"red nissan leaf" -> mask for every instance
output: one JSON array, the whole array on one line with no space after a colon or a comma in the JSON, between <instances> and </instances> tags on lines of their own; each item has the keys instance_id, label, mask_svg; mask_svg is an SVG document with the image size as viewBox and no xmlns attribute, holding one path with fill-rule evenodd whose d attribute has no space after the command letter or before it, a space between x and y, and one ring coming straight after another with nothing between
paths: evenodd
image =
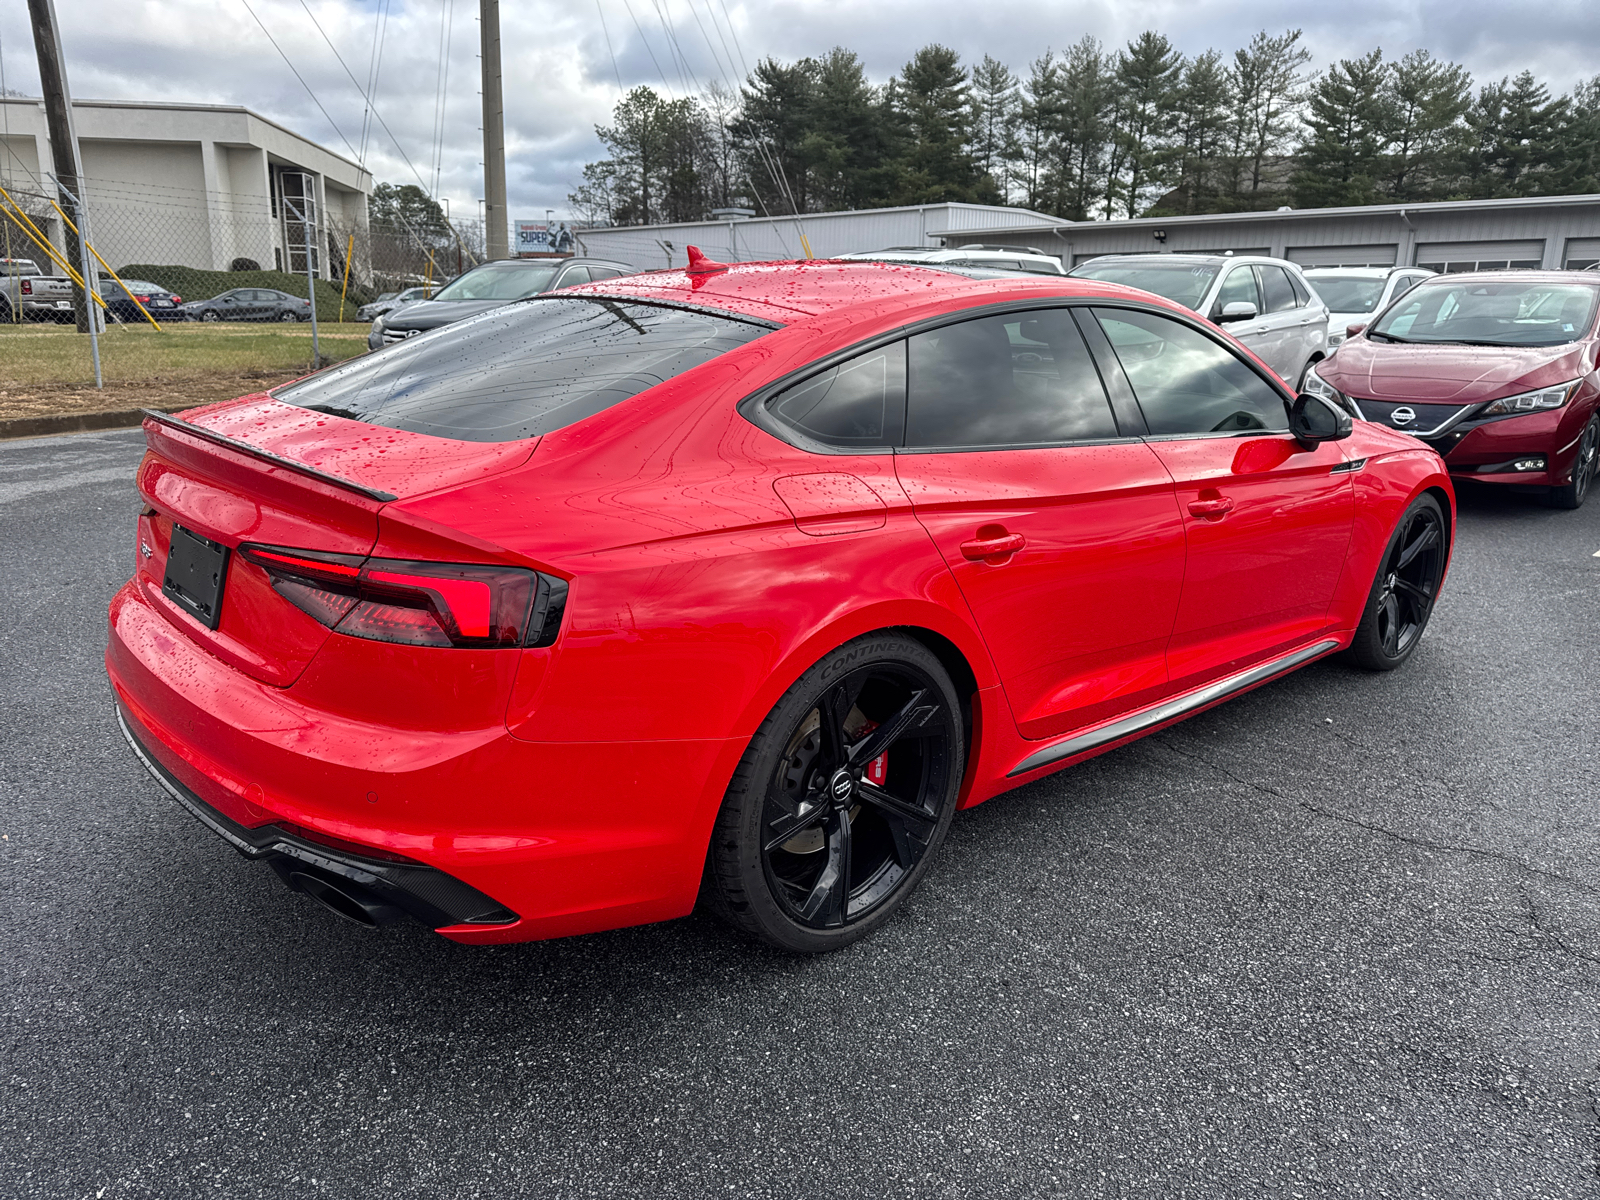
<instances>
[{"instance_id":1,"label":"red nissan leaf","mask_svg":"<svg viewBox=\"0 0 1600 1200\"><path fill-rule=\"evenodd\" d=\"M1454 478L1542 487L1552 508L1577 509L1588 495L1600 458L1600 396L1596 328L1600 278L1589 272L1510 271L1447 275L1425 279L1352 337L1307 377L1307 389L1344 404L1368 420L1412 433L1439 451Z\"/></svg>"},{"instance_id":2,"label":"red nissan leaf","mask_svg":"<svg viewBox=\"0 0 1600 1200\"><path fill-rule=\"evenodd\" d=\"M134 576L112 601L107 666L126 738L166 791L233 847L338 914L368 925L414 917L459 943L510 943L678 917L704 900L736 928L802 953L846 945L885 922L927 872L955 811L1137 738L1336 651L1373 670L1398 667L1415 649L1440 591L1454 533L1454 494L1438 455L1412 438L1291 390L1239 345L1189 311L1145 293L1094 281L867 262L713 264L694 253L691 268L618 279L513 303L265 393L147 420Z\"/></svg>"}]
</instances>

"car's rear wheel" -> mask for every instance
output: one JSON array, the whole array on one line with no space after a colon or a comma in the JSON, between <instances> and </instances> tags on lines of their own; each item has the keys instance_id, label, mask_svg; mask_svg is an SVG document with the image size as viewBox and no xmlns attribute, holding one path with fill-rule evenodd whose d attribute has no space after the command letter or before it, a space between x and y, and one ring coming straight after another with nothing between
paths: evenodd
<instances>
[{"instance_id":1,"label":"car's rear wheel","mask_svg":"<svg viewBox=\"0 0 1600 1200\"><path fill-rule=\"evenodd\" d=\"M284 323L295 322L301 319L296 313L286 310L279 313L277 320Z\"/></svg>"},{"instance_id":2,"label":"car's rear wheel","mask_svg":"<svg viewBox=\"0 0 1600 1200\"><path fill-rule=\"evenodd\" d=\"M1580 437L1569 481L1566 485L1549 489L1548 504L1554 508L1571 510L1579 508L1583 504L1600 468L1600 414L1590 420Z\"/></svg>"},{"instance_id":3,"label":"car's rear wheel","mask_svg":"<svg viewBox=\"0 0 1600 1200\"><path fill-rule=\"evenodd\" d=\"M1399 666L1415 651L1431 616L1448 557L1448 527L1439 501L1426 493L1412 502L1396 526L1384 554L1361 621L1347 655L1355 664L1370 670L1392 670Z\"/></svg>"},{"instance_id":4,"label":"car's rear wheel","mask_svg":"<svg viewBox=\"0 0 1600 1200\"><path fill-rule=\"evenodd\" d=\"M732 926L791 952L813 953L839 949L867 935L887 920L925 875L951 821L964 765L964 738L960 704L947 672L925 646L905 636L885 633L862 637L832 652L803 675L779 701L758 730L734 774L715 825L708 853L704 894L714 910Z\"/></svg>"}]
</instances>

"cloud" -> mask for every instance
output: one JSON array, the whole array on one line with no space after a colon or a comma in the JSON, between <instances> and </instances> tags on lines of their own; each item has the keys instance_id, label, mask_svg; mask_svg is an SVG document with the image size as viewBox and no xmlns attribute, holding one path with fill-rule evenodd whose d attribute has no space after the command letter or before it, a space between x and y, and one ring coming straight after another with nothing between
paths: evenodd
<instances>
[{"instance_id":1,"label":"cloud","mask_svg":"<svg viewBox=\"0 0 1600 1200\"><path fill-rule=\"evenodd\" d=\"M881 82L900 69L918 46L937 41L956 48L968 62L990 53L1020 72L1046 48L1061 49L1089 33L1114 48L1148 27L1166 33L1185 53L1235 49L1259 29L1301 28L1319 66L1381 45L1391 58L1420 47L1465 64L1480 81L1531 69L1559 93L1596 72L1591 50L1600 43L1600 4L1543 0L1533 21L1523 7L1485 0L1353 0L1333 6L1274 0L1228 3L1167 0L988 0L982 5L936 0L773 0L761 4L738 0L629 0L519 0L501 7L509 189L513 216L561 212L586 163L602 153L593 126L606 121L621 89L644 83L678 96L716 80L733 84L762 56L787 60L844 45L860 53L870 76ZM457 215L474 211L482 189L477 6L470 0L254 0L249 4L318 98L309 95L240 0L76 0L58 8L74 94L83 97L242 104L354 158L364 153L378 180L435 184ZM25 6L0 5L0 55L8 87L37 93L37 73ZM387 12L376 102L383 123L369 121L361 94L372 68L381 12Z\"/></svg>"}]
</instances>

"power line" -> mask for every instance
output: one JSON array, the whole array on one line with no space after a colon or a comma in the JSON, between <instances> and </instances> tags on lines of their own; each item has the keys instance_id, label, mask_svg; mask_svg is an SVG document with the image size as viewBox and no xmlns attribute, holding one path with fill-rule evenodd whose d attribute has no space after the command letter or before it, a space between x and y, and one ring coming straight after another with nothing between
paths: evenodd
<instances>
[{"instance_id":1,"label":"power line","mask_svg":"<svg viewBox=\"0 0 1600 1200\"><path fill-rule=\"evenodd\" d=\"M612 45L600 0L596 0L596 5L606 44L613 66L620 93L624 90L620 74L620 69Z\"/></svg>"},{"instance_id":2,"label":"power line","mask_svg":"<svg viewBox=\"0 0 1600 1200\"><path fill-rule=\"evenodd\" d=\"M623 0L625 8L639 33L641 39L661 79L670 100L672 90L665 73L659 63L636 15L633 11L629 0Z\"/></svg>"},{"instance_id":3,"label":"power line","mask_svg":"<svg viewBox=\"0 0 1600 1200\"><path fill-rule=\"evenodd\" d=\"M265 35L280 55L334 130L350 151L351 155L356 157L356 151L334 121L314 92L273 37L247 0L240 0Z\"/></svg>"}]
</instances>

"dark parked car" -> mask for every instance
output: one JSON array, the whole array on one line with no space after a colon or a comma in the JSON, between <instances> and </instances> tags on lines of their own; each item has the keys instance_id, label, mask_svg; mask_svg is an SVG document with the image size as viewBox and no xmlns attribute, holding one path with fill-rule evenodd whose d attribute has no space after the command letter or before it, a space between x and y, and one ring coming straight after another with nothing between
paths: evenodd
<instances>
[{"instance_id":1,"label":"dark parked car","mask_svg":"<svg viewBox=\"0 0 1600 1200\"><path fill-rule=\"evenodd\" d=\"M431 286L418 286L405 289L399 292L391 292L382 294L374 301L361 307L357 312L357 321L371 321L392 311L416 301L428 299L443 285L436 284Z\"/></svg>"},{"instance_id":2,"label":"dark parked car","mask_svg":"<svg viewBox=\"0 0 1600 1200\"><path fill-rule=\"evenodd\" d=\"M140 305L157 320L180 318L174 311L182 304L182 297L158 285L147 281L128 279L118 283L114 280L102 279L99 285L100 294L106 303L106 308L112 319L128 323L143 323L146 317L140 310Z\"/></svg>"},{"instance_id":3,"label":"dark parked car","mask_svg":"<svg viewBox=\"0 0 1600 1200\"><path fill-rule=\"evenodd\" d=\"M373 350L514 301L570 286L632 274L634 269L626 263L595 259L507 260L485 263L466 272L437 292L433 298L412 303L375 319L367 342Z\"/></svg>"},{"instance_id":4,"label":"dark parked car","mask_svg":"<svg viewBox=\"0 0 1600 1200\"><path fill-rule=\"evenodd\" d=\"M311 301L269 288L235 288L208 300L194 301L181 305L179 310L185 319L211 321L290 321L309 320L311 315Z\"/></svg>"}]
</instances>

